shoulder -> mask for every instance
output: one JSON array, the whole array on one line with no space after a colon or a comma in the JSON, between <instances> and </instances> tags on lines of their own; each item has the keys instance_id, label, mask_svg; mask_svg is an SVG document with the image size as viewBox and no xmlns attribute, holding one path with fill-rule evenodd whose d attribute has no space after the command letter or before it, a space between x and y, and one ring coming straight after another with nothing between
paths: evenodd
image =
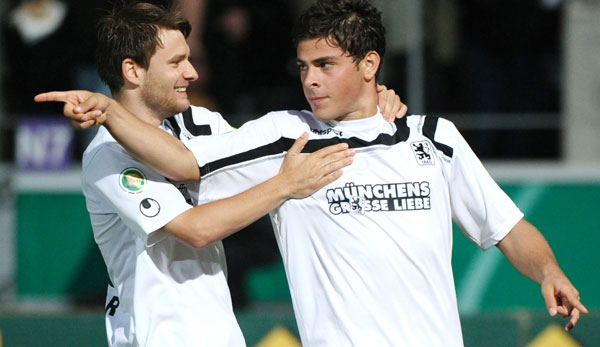
<instances>
[{"instance_id":1,"label":"shoulder","mask_svg":"<svg viewBox=\"0 0 600 347\"><path fill-rule=\"evenodd\" d=\"M223 119L222 115L218 112L212 111L204 107L191 105L189 110L190 110L194 123L199 124L204 124Z\"/></svg>"},{"instance_id":2,"label":"shoulder","mask_svg":"<svg viewBox=\"0 0 600 347\"><path fill-rule=\"evenodd\" d=\"M438 133L441 133L451 131L457 131L455 126L453 122L442 117L437 116L423 115L411 115L406 117L407 126L429 136L434 136Z\"/></svg>"},{"instance_id":3,"label":"shoulder","mask_svg":"<svg viewBox=\"0 0 600 347\"><path fill-rule=\"evenodd\" d=\"M196 136L217 134L227 132L232 130L232 128L221 115L220 113L211 111L203 107L197 106L191 106L187 110L172 117L167 118L164 122L168 123L168 126L173 129L174 134L181 139L185 138L188 139Z\"/></svg>"},{"instance_id":4,"label":"shoulder","mask_svg":"<svg viewBox=\"0 0 600 347\"><path fill-rule=\"evenodd\" d=\"M134 160L133 158L112 136L104 127L100 127L96 135L83 154L82 161L82 167L84 172L92 170L95 168L108 166L115 162Z\"/></svg>"},{"instance_id":5,"label":"shoulder","mask_svg":"<svg viewBox=\"0 0 600 347\"><path fill-rule=\"evenodd\" d=\"M92 161L92 160L99 152L103 152L109 150L114 150L123 149L121 145L115 140L105 127L100 126L95 136L90 143L84 152L82 159L84 163Z\"/></svg>"},{"instance_id":6,"label":"shoulder","mask_svg":"<svg viewBox=\"0 0 600 347\"><path fill-rule=\"evenodd\" d=\"M413 131L417 132L431 141L435 147L449 157L453 157L454 150L462 139L462 137L453 122L441 117L435 116L417 115L407 116L407 126Z\"/></svg>"}]
</instances>

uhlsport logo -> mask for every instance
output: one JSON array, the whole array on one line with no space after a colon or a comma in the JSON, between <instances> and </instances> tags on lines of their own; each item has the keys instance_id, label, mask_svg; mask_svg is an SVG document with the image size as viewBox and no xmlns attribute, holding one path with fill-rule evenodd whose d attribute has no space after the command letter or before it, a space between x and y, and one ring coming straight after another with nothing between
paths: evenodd
<instances>
[{"instance_id":1,"label":"uhlsport logo","mask_svg":"<svg viewBox=\"0 0 600 347\"><path fill-rule=\"evenodd\" d=\"M145 216L151 218L151 217L155 217L160 211L160 204L155 200L151 198L146 198L141 201L139 208L140 208L140 212Z\"/></svg>"},{"instance_id":2,"label":"uhlsport logo","mask_svg":"<svg viewBox=\"0 0 600 347\"><path fill-rule=\"evenodd\" d=\"M119 179L119 183L121 188L125 191L129 193L136 194L142 192L146 188L147 182L146 178L142 171L136 168L128 168L121 172Z\"/></svg>"},{"instance_id":3,"label":"uhlsport logo","mask_svg":"<svg viewBox=\"0 0 600 347\"><path fill-rule=\"evenodd\" d=\"M419 165L435 165L434 161L431 145L428 141L420 141L411 143L411 147Z\"/></svg>"},{"instance_id":4,"label":"uhlsport logo","mask_svg":"<svg viewBox=\"0 0 600 347\"><path fill-rule=\"evenodd\" d=\"M344 214L353 214L362 215L368 212L403 211L428 210L431 208L429 182L423 181L421 182L411 182L401 183L357 185L352 182L346 183L345 186L328 189L326 193L330 213L335 215Z\"/></svg>"},{"instance_id":5,"label":"uhlsport logo","mask_svg":"<svg viewBox=\"0 0 600 347\"><path fill-rule=\"evenodd\" d=\"M341 137L342 135L342 131L337 130L333 128L322 129L310 128L311 132L317 135L327 135L331 133L333 133L337 136Z\"/></svg>"}]
</instances>

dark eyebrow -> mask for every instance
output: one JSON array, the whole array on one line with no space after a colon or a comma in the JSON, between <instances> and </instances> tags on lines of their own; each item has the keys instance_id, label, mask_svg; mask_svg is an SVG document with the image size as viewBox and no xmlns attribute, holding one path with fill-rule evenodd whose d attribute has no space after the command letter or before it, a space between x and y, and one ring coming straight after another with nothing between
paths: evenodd
<instances>
[{"instance_id":1,"label":"dark eyebrow","mask_svg":"<svg viewBox=\"0 0 600 347\"><path fill-rule=\"evenodd\" d=\"M185 59L186 55L184 54L178 54L176 55L171 57L168 61L171 62L175 62L180 61L184 59Z\"/></svg>"},{"instance_id":2,"label":"dark eyebrow","mask_svg":"<svg viewBox=\"0 0 600 347\"><path fill-rule=\"evenodd\" d=\"M322 63L327 61L331 61L335 59L337 57L333 56L328 56L324 57L321 57L311 61L310 63L313 64L317 64ZM305 62L300 59L297 59L297 63L303 64L307 64Z\"/></svg>"}]
</instances>

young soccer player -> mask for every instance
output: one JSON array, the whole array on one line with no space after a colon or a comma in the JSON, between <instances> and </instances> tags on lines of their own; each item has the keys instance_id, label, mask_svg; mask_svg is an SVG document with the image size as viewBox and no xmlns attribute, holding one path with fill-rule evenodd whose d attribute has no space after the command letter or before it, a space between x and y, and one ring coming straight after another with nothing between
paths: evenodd
<instances>
[{"instance_id":1,"label":"young soccer player","mask_svg":"<svg viewBox=\"0 0 600 347\"><path fill-rule=\"evenodd\" d=\"M341 178L303 199L289 200L270 212L287 275L302 342L306 346L459 346L463 345L451 265L453 219L474 243L484 249L497 246L522 273L540 284L549 313L572 316L565 329L573 328L586 308L581 304L578 292L559 267L546 240L491 178L453 124L441 118L414 115L388 124L378 114L375 82L385 47L385 36L378 11L366 0L319 0L300 17L295 34L302 86L312 111L289 111L273 112L230 133L187 141L183 144L154 132L152 143L160 143L161 151L148 150L143 127L115 102L99 95L87 95L81 102L66 105L65 114L81 122L100 115L111 132L136 153L167 176L201 181L199 195L201 203L233 195L275 174L291 141L306 130L311 134L305 150L309 152L334 143L346 143L357 152L354 161ZM61 101L64 95L53 94L46 97Z\"/></svg>"}]
</instances>

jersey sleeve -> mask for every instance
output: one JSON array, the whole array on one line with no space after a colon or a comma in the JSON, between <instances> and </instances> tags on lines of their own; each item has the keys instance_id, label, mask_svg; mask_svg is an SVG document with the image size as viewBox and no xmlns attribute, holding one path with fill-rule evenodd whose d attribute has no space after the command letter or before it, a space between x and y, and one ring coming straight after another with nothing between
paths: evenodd
<instances>
[{"instance_id":1,"label":"jersey sleeve","mask_svg":"<svg viewBox=\"0 0 600 347\"><path fill-rule=\"evenodd\" d=\"M285 136L281 133L281 127L274 112L254 120L246 123L238 129L224 133L211 136L202 136L182 141L186 146L194 155L198 165L205 174L226 167L230 167L263 156L283 153L290 147L281 147L281 138Z\"/></svg>"},{"instance_id":2,"label":"jersey sleeve","mask_svg":"<svg viewBox=\"0 0 600 347\"><path fill-rule=\"evenodd\" d=\"M183 141L189 150L194 154L201 173L200 194L199 202L205 202L232 196L240 193L271 178L277 174L286 153L296 138L307 130L306 125L301 125L299 119L285 112L268 114L255 120L246 123L238 129L227 133L211 136L205 136Z\"/></svg>"},{"instance_id":3,"label":"jersey sleeve","mask_svg":"<svg viewBox=\"0 0 600 347\"><path fill-rule=\"evenodd\" d=\"M82 178L84 190L89 201L88 206L89 212L100 214L116 213L126 225L132 231L148 245L156 242L164 237L164 233L154 232L161 228L177 216L192 207L186 202L184 197L174 185L157 173L131 157L121 148L117 144L101 146L84 165Z\"/></svg>"},{"instance_id":4,"label":"jersey sleeve","mask_svg":"<svg viewBox=\"0 0 600 347\"><path fill-rule=\"evenodd\" d=\"M523 216L523 214L514 203L492 178L461 134L451 122L440 118L435 140L436 142L449 145L452 150L452 154L447 171L453 219L463 233L482 249L486 249L496 244L503 239Z\"/></svg>"},{"instance_id":5,"label":"jersey sleeve","mask_svg":"<svg viewBox=\"0 0 600 347\"><path fill-rule=\"evenodd\" d=\"M192 110L193 123L196 125L208 125L211 130L209 134L207 132L201 135L210 135L226 133L235 130L223 117L220 113L211 111L203 107L192 106L191 110Z\"/></svg>"}]
</instances>

